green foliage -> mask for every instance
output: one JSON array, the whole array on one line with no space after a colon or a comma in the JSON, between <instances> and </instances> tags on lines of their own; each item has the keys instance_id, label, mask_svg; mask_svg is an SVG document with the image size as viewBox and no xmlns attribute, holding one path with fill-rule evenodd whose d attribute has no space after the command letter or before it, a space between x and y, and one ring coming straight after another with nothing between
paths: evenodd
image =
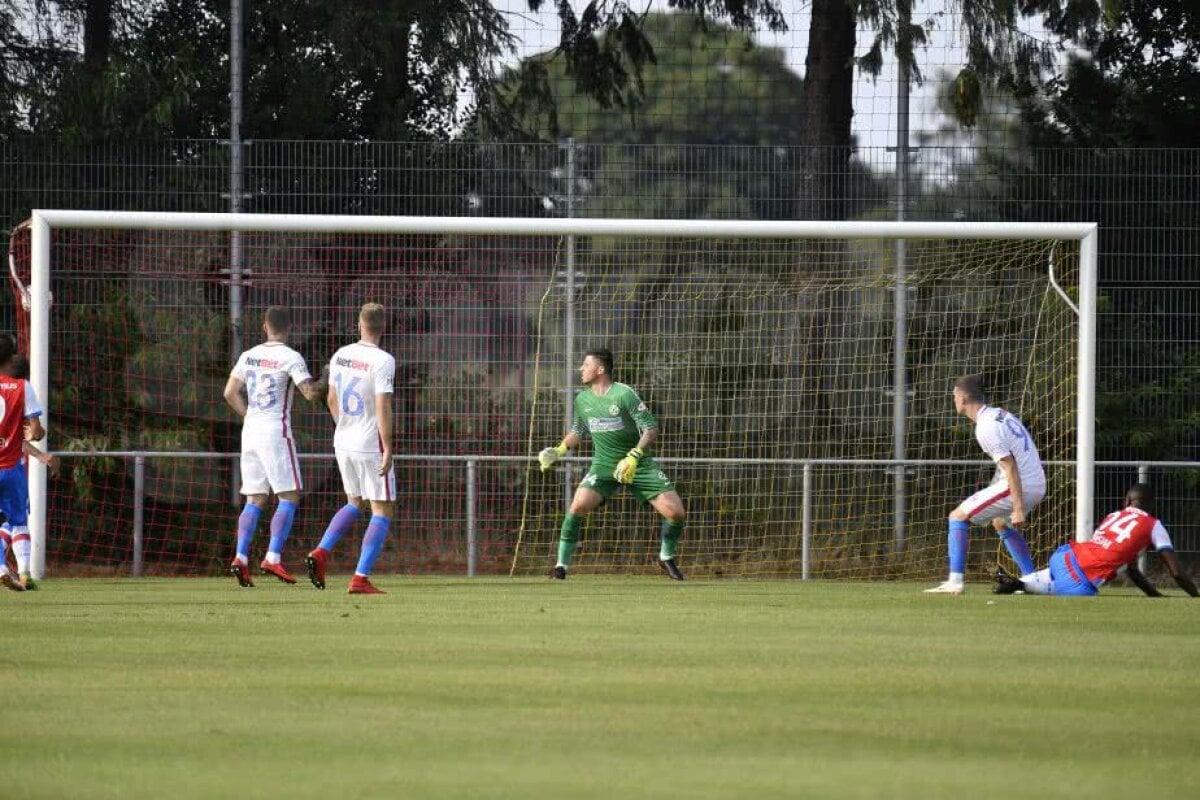
<instances>
[{"instance_id":1,"label":"green foliage","mask_svg":"<svg viewBox=\"0 0 1200 800\"><path fill-rule=\"evenodd\" d=\"M1198 322L1194 315L1179 321L1177 283L1194 278L1191 263L1180 255L1195 251L1192 233L1200 224L1197 188L1200 169L1192 157L1177 158L1178 150L1134 150L1129 148L1194 148L1200 114L1200 6L1184 0L1152 4L1130 3L1121 8L1115 22L1091 39L1091 57L1073 57L1064 73L1041 88L1027 83L1012 97L1020 113L1020 124L1007 139L1007 146L987 151L981 168L999 178L1001 218L1027 221L1082 220L1098 222L1101 233L1101 279L1111 285L1102 299L1097 403L1099 459L1181 458L1200 445L1194 398L1200 396Z\"/></svg>"},{"instance_id":2,"label":"green foliage","mask_svg":"<svg viewBox=\"0 0 1200 800\"><path fill-rule=\"evenodd\" d=\"M54 388L53 407L67 424L88 427L123 425L130 419L130 400L123 381L113 381L113 374L122 375L126 362L143 344L138 313L127 289L119 281L97 280L81 282L72 288L78 295L59 298L67 310L66 318L54 326L55 332L51 347L59 356L51 361L51 384ZM90 302L84 298L99 295L98 299Z\"/></svg>"},{"instance_id":3,"label":"green foliage","mask_svg":"<svg viewBox=\"0 0 1200 800\"><path fill-rule=\"evenodd\" d=\"M515 96L495 92L496 65L516 51L507 15L488 0L332 3L321 0L256 0L246 4L243 136L280 139L444 141L454 137L468 118L501 131L526 108L546 108L548 74L535 68L527 71ZM21 132L54 133L73 143L135 138L228 136L230 19L228 0L116 0L97 2L27 0L0 11L0 47L15 55L0 63L0 136ZM655 61L655 52L642 28L644 14L621 2L594 0L577 11L572 3L555 3L563 34L554 55L579 92L595 98L604 107L633 107L641 98L643 69ZM748 31L761 21L772 31L786 28L776 0L675 0L675 9ZM80 52L80 39L91 42L91 51ZM112 16L97 27L101 9ZM539 9L543 0L527 0L530 9Z\"/></svg>"},{"instance_id":4,"label":"green foliage","mask_svg":"<svg viewBox=\"0 0 1200 800\"><path fill-rule=\"evenodd\" d=\"M580 145L575 169L583 181L576 193L587 215L660 218L792 219L800 180L804 113L803 80L787 67L783 50L756 46L749 34L693 16L677 14L647 14L642 29L658 57L643 70L641 95L637 104L618 111L576 88L565 64L551 53L528 59L506 75L499 91L511 99L526 91L530 70L540 73L550 93L546 107L526 109L517 126L532 138L542 140L573 136ZM852 213L860 212L887 194L866 169L853 164L843 182L856 200ZM562 194L562 185L524 178L535 185L525 188L552 196Z\"/></svg>"},{"instance_id":5,"label":"green foliage","mask_svg":"<svg viewBox=\"0 0 1200 800\"><path fill-rule=\"evenodd\" d=\"M96 509L111 499L106 496L108 487L102 483L106 477L111 476L118 471L119 464L117 459L111 457L67 458L74 499L86 509ZM56 449L66 452L79 452L84 453L110 450L113 446L111 439L106 435L65 436L60 433L56 437Z\"/></svg>"},{"instance_id":6,"label":"green foliage","mask_svg":"<svg viewBox=\"0 0 1200 800\"><path fill-rule=\"evenodd\" d=\"M1102 364L1155 364L1151 376L1135 369L1102 370L1097 400L1097 436L1101 459L1109 453L1121 458L1168 460L1186 458L1200 442L1200 410L1194 400L1200 396L1200 348L1186 345L1164 347L1162 334L1153 316L1131 311L1133 319L1115 318L1101 347Z\"/></svg>"},{"instance_id":7,"label":"green foliage","mask_svg":"<svg viewBox=\"0 0 1200 800\"><path fill-rule=\"evenodd\" d=\"M312 0L257 0L247 3L244 23L246 60L244 136L289 139L446 139L460 121L459 86L486 87L496 58L512 51L513 41L503 16L488 2L468 0L451 3L329 3ZM225 0L165 0L150 4L127 0L115 4L137 18L116 29L109 58L98 73L78 59L71 39L40 41L43 49L59 54L61 69L27 86L29 130L58 133L70 141L95 141L124 137L215 137L228 135L229 3ZM63 17L63 10L33 4L36 17L52 21Z\"/></svg>"},{"instance_id":8,"label":"green foliage","mask_svg":"<svg viewBox=\"0 0 1200 800\"><path fill-rule=\"evenodd\" d=\"M520 74L531 68L544 68L558 118L545 114L531 114L522 120L522 128L538 140L574 136L581 141L646 145L690 143L694 144L781 145L800 143L798 120L802 117L802 79L787 68L782 50L755 46L751 35L689 15L656 13L645 16L641 29L657 55L654 63L644 67L639 102L621 111L614 111L600 98L580 89L570 77L568 65L551 53L533 57L505 76L504 89L511 93L521 86Z\"/></svg>"},{"instance_id":9,"label":"green foliage","mask_svg":"<svg viewBox=\"0 0 1200 800\"><path fill-rule=\"evenodd\" d=\"M568 2L556 2L561 24L561 44L547 55L552 60L562 59L561 73L571 78L574 92L592 98L603 108L631 109L641 105L644 97L643 69L657 62L660 52L644 26L645 20L657 15L635 11L627 3L591 0L578 15ZM776 0L673 0L670 5L681 19L695 20L702 29L712 22L726 22L731 29L750 31L761 21L768 30L780 31L788 29L783 14ZM527 71L513 84L529 96L549 97L555 80L552 72L537 66ZM531 9L538 9L544 0L528 0ZM526 103L518 103L518 110L525 111L535 108Z\"/></svg>"}]
</instances>

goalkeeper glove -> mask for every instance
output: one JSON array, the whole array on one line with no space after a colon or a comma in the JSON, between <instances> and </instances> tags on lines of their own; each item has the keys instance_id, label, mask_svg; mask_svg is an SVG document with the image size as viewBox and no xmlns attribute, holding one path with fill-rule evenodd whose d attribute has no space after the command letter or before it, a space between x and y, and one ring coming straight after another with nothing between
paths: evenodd
<instances>
[{"instance_id":1,"label":"goalkeeper glove","mask_svg":"<svg viewBox=\"0 0 1200 800\"><path fill-rule=\"evenodd\" d=\"M633 483L635 475L640 459L644 456L644 452L639 448L635 447L628 452L627 456L618 463L614 471L613 476L618 482L628 485Z\"/></svg>"},{"instance_id":2,"label":"goalkeeper glove","mask_svg":"<svg viewBox=\"0 0 1200 800\"><path fill-rule=\"evenodd\" d=\"M561 458L567 454L568 449L565 443L560 443L559 445L543 449L538 456L538 460L540 468L543 473L550 469Z\"/></svg>"}]
</instances>

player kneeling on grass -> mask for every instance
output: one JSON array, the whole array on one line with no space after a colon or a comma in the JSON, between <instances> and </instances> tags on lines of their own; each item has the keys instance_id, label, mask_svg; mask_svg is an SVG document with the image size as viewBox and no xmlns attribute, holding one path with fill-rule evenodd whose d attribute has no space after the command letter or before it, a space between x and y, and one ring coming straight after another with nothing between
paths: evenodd
<instances>
[{"instance_id":1,"label":"player kneeling on grass","mask_svg":"<svg viewBox=\"0 0 1200 800\"><path fill-rule=\"evenodd\" d=\"M254 587L248 564L252 539L271 492L275 493L278 503L271 521L268 551L259 568L289 585L297 582L282 566L282 550L292 526L303 486L291 425L294 402L293 383L308 401L318 401L325 393L325 383L312 379L303 357L286 344L291 325L290 313L286 308L274 306L267 309L262 327L267 340L240 355L223 390L226 401L243 420L241 458L242 494L246 496L246 503L239 517L236 536L236 554L228 570L243 588Z\"/></svg>"},{"instance_id":2,"label":"player kneeling on grass","mask_svg":"<svg viewBox=\"0 0 1200 800\"><path fill-rule=\"evenodd\" d=\"M1020 529L1028 513L1043 499L1046 489L1046 479L1038 451L1028 431L1014 414L985 402L979 376L966 376L956 381L953 391L954 410L974 422L976 439L981 447L997 464L997 474L991 485L968 498L951 512L948 522L949 575L947 580L926 593L960 595L964 590L969 528L972 523L983 525L991 523L1022 573L1031 572L1034 566L1026 541Z\"/></svg>"},{"instance_id":3,"label":"player kneeling on grass","mask_svg":"<svg viewBox=\"0 0 1200 800\"><path fill-rule=\"evenodd\" d=\"M39 440L46 434L40 421L41 411L40 404L30 383L24 379L12 377L16 351L15 341L9 335L0 336L0 509L11 529L11 547L14 554L18 575L11 574L5 559L9 545L7 539L0 538L0 583L14 592L35 588L30 573L31 542L28 528L28 480L24 458L26 441Z\"/></svg>"},{"instance_id":4,"label":"player kneeling on grass","mask_svg":"<svg viewBox=\"0 0 1200 800\"><path fill-rule=\"evenodd\" d=\"M385 326L385 309L375 302L362 306L359 317L360 341L339 349L331 361L327 404L335 423L334 449L348 503L335 514L317 547L305 559L310 580L317 589L324 589L327 561L338 540L361 518L364 501L369 502L372 515L362 541L360 557L347 591L351 594L385 594L369 580L375 562L382 551L394 513L396 484L392 460L393 417L392 412L395 359L379 347Z\"/></svg>"},{"instance_id":5,"label":"player kneeling on grass","mask_svg":"<svg viewBox=\"0 0 1200 800\"><path fill-rule=\"evenodd\" d=\"M561 580L566 578L583 518L609 498L622 485L629 486L638 498L650 504L664 519L661 530L662 543L658 563L661 570L673 580L683 580L684 576L675 562L678 540L684 527L686 514L682 501L666 475L646 452L657 438L657 423L645 404L631 387L613 380L613 356L608 349L588 350L579 369L582 383L587 387L575 396L573 426L558 446L542 450L537 458L544 473L571 449L578 447L583 438L590 436L593 442L593 457L589 471L578 487L561 527L557 562L550 576Z\"/></svg>"},{"instance_id":6,"label":"player kneeling on grass","mask_svg":"<svg viewBox=\"0 0 1200 800\"><path fill-rule=\"evenodd\" d=\"M1153 544L1177 584L1192 597L1200 596L1194 583L1181 569L1170 538L1163 524L1147 510L1153 502L1152 488L1140 483L1130 487L1125 496L1125 507L1108 515L1100 524L1090 541L1064 544L1051 556L1048 568L1014 578L1002 569L997 572L997 582L993 589L996 594L1028 593L1079 596L1095 596L1099 586L1115 577L1121 568L1125 568L1127 576L1149 597L1163 596L1136 566L1136 559L1142 550Z\"/></svg>"}]
</instances>

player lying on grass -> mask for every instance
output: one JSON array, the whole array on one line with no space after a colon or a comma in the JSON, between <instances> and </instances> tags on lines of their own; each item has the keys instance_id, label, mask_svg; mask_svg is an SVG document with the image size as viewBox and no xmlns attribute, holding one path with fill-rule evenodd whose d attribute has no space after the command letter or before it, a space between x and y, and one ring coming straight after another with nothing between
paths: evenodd
<instances>
[{"instance_id":1,"label":"player lying on grass","mask_svg":"<svg viewBox=\"0 0 1200 800\"><path fill-rule=\"evenodd\" d=\"M1083 596L1096 595L1099 586L1115 577L1121 568L1125 568L1127 576L1149 597L1163 596L1136 566L1136 559L1142 550L1153 544L1177 584L1192 597L1200 596L1194 582L1182 571L1165 526L1147 510L1154 500L1150 486L1138 483L1130 487L1125 495L1125 507L1111 513L1103 520L1090 541L1065 543L1051 556L1048 568L1015 578L1001 569L997 571L997 582L992 591L999 594L1026 593Z\"/></svg>"},{"instance_id":2,"label":"player lying on grass","mask_svg":"<svg viewBox=\"0 0 1200 800\"><path fill-rule=\"evenodd\" d=\"M241 494L246 495L246 503L238 519L235 556L228 569L242 588L254 586L249 569L249 557L252 540L271 491L276 495L278 503L271 520L269 549L259 568L289 585L297 582L282 565L282 550L291 530L303 486L291 425L295 388L310 402L320 401L325 395L325 383L312 378L302 356L286 344L291 327L291 315L287 308L273 306L267 309L262 326L266 341L241 353L229 377L224 392L227 403L243 420L240 464L242 480Z\"/></svg>"},{"instance_id":3,"label":"player lying on grass","mask_svg":"<svg viewBox=\"0 0 1200 800\"><path fill-rule=\"evenodd\" d=\"M1020 420L1009 411L986 404L980 376L966 376L955 381L953 399L956 412L974 422L976 438L983 451L997 463L996 477L988 487L970 496L951 512L948 522L949 575L946 581L925 592L958 595L964 591L964 576L969 542L968 535L970 524L984 525L991 523L1022 573L1031 572L1035 569L1026 541L1020 530L1028 513L1045 497L1046 481L1038 451L1030 435Z\"/></svg>"},{"instance_id":4,"label":"player lying on grass","mask_svg":"<svg viewBox=\"0 0 1200 800\"><path fill-rule=\"evenodd\" d=\"M639 499L651 505L664 519L661 529L661 547L658 562L660 569L673 580L683 580L684 576L675 562L678 540L684 527L686 514L681 498L666 475L646 452L657 438L657 423L645 404L631 387L613 380L613 356L607 348L587 351L579 370L584 389L575 396L573 425L559 445L542 450L538 456L541 469L544 473L571 449L577 448L586 436L593 440L593 456L589 471L578 487L561 527L557 562L551 573L552 578L562 580L566 578L578 540L583 518L601 505L622 485L628 486Z\"/></svg>"}]
</instances>

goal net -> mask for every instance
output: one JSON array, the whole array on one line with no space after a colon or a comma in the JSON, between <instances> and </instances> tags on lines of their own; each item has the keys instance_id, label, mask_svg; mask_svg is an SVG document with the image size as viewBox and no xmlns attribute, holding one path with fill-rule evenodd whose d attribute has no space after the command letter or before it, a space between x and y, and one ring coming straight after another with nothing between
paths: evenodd
<instances>
[{"instance_id":1,"label":"goal net","mask_svg":"<svg viewBox=\"0 0 1200 800\"><path fill-rule=\"evenodd\" d=\"M295 321L290 341L317 374L336 348L357 339L355 319L362 302L379 301L389 312L384 347L396 356L397 519L380 570L540 573L551 564L565 503L587 469L588 450L542 475L531 457L564 435L584 351L607 346L616 356L615 378L637 390L660 422L653 453L683 498L688 514L680 558L696 576L931 578L945 569L945 517L958 502L990 481L994 471L975 443L970 423L954 415L950 387L960 374L983 374L991 400L1023 418L1047 463L1048 493L1028 524L1031 547L1040 558L1080 529L1080 457L1090 462L1091 420L1080 422L1081 380L1081 241L1091 226L633 222L570 220L403 219L43 212L49 228L44 362L53 450L64 452L62 471L47 482L44 548L50 573L128 570L170 574L217 573L230 557L237 512L239 425L221 395L235 353L262 340L262 316L268 305L289 305ZM637 574L654 568L660 519L630 494L620 492L584 522L574 572ZM331 449L332 425L325 408L300 402L293 420L306 490L284 561L298 562L344 499ZM1006 559L991 531L973 532L971 569L979 573ZM30 338L37 382L40 326L35 312ZM31 247L17 246L17 276L27 275ZM341 568L353 566L353 536L341 548ZM897 270L896 237L906 238L903 278ZM253 557L266 545L265 521ZM895 357L899 324L904 357Z\"/></svg>"}]
</instances>

